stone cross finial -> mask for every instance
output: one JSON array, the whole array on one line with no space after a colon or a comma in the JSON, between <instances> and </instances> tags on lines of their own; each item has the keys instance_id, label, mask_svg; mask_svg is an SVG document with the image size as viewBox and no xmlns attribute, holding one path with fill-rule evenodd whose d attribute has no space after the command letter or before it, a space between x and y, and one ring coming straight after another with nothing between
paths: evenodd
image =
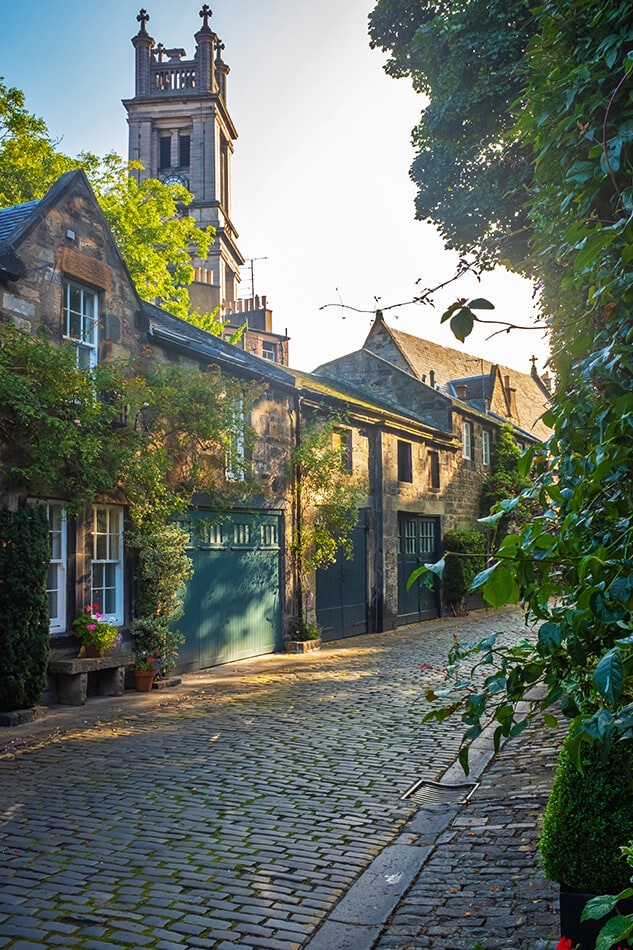
<instances>
[{"instance_id":1,"label":"stone cross finial","mask_svg":"<svg viewBox=\"0 0 633 950\"><path fill-rule=\"evenodd\" d=\"M532 369L535 370L536 368L537 357L534 354L531 358L530 356L530 360L532 364Z\"/></svg>"},{"instance_id":2,"label":"stone cross finial","mask_svg":"<svg viewBox=\"0 0 633 950\"><path fill-rule=\"evenodd\" d=\"M156 48L156 54L158 58L158 62L162 64L164 57L166 51L164 45L161 43L159 43Z\"/></svg>"},{"instance_id":3,"label":"stone cross finial","mask_svg":"<svg viewBox=\"0 0 633 950\"><path fill-rule=\"evenodd\" d=\"M203 29L209 29L209 19L212 15L212 11L209 6L205 3L200 11L199 16L204 19L203 25Z\"/></svg>"},{"instance_id":4,"label":"stone cross finial","mask_svg":"<svg viewBox=\"0 0 633 950\"><path fill-rule=\"evenodd\" d=\"M139 33L147 33L146 25L150 18L149 14L148 14L144 8L142 8L136 18L140 25Z\"/></svg>"},{"instance_id":5,"label":"stone cross finial","mask_svg":"<svg viewBox=\"0 0 633 950\"><path fill-rule=\"evenodd\" d=\"M225 45L222 41L218 40L217 47L217 59L221 61L221 54L224 49L225 49Z\"/></svg>"}]
</instances>

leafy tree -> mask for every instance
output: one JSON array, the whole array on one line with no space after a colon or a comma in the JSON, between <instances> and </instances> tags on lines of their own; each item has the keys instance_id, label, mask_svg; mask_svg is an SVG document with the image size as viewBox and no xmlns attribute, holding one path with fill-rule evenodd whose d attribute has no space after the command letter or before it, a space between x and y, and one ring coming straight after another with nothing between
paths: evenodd
<instances>
[{"instance_id":1,"label":"leafy tree","mask_svg":"<svg viewBox=\"0 0 633 950\"><path fill-rule=\"evenodd\" d=\"M201 229L196 226L194 218L184 213L194 196L181 185L165 185L156 179L147 179L139 184L129 170L141 167L136 163L128 163L113 152L102 158L86 151L74 159L59 152L42 119L34 117L25 107L23 92L6 85L0 76L0 208L42 198L62 173L77 168L84 168L99 201L131 275L142 297L154 301L176 316L189 320L189 295L187 287L193 279L192 253L205 258L214 236L212 228ZM212 314L196 314L192 321L216 335L221 334L225 322Z\"/></svg>"},{"instance_id":2,"label":"leafy tree","mask_svg":"<svg viewBox=\"0 0 633 950\"><path fill-rule=\"evenodd\" d=\"M370 16L371 45L390 52L386 72L395 77L410 76L414 89L429 99L412 137L417 152L410 174L417 186L416 217L435 223L447 245L465 255L475 254L486 266L498 262L526 270L530 228L525 200L534 174L530 147L517 134L510 106L522 92L523 79L520 64L536 25L527 0L468 0L459 4L442 0L379 0Z\"/></svg>"},{"instance_id":3,"label":"leafy tree","mask_svg":"<svg viewBox=\"0 0 633 950\"><path fill-rule=\"evenodd\" d=\"M81 153L80 159L141 297L151 300L175 315L187 320L189 311L189 295L187 287L193 280L192 252L205 259L213 239L213 228L201 229L196 226L195 219L183 212L194 197L183 185L165 185L157 179L146 179L139 184L130 171L142 167L138 162L128 163L113 152L101 159L89 153Z\"/></svg>"},{"instance_id":4,"label":"leafy tree","mask_svg":"<svg viewBox=\"0 0 633 950\"><path fill-rule=\"evenodd\" d=\"M441 718L460 711L467 729L461 760L467 765L467 745L482 729L482 717L490 710L497 721L496 741L525 727L515 716L516 706L538 682L545 687L541 699L532 699L534 713L559 701L570 722L569 754L579 766L583 743L601 742L606 749L620 738L633 738L633 517L631 510L633 459L633 167L632 26L628 2L554 1L534 8L526 25L525 54L520 62L509 57L500 80L502 125L531 162L532 171L515 195L530 225L530 266L542 282L542 304L551 321L557 386L553 407L544 419L555 431L545 450L533 450L519 462L523 476L535 465L535 482L519 498L500 501L492 520L501 518L521 499L537 503L538 511L526 526L506 536L475 583L494 607L522 599L536 637L507 650L493 638L470 646L458 645L452 654L447 706L431 714ZM439 47L454 20L478 9L476 1L434 9L440 18L432 21ZM446 232L458 229L450 194L437 212L447 217ZM465 209L465 246L476 253L484 242L480 232L471 236ZM466 653L478 660L476 675L462 677L460 665ZM414 4L406 4L404 41L411 37ZM508 18L497 6L497 32L508 31ZM503 80L513 71L519 78L511 97ZM428 5L418 5L417 30L429 27L423 15ZM381 0L376 10L397 10L400 4ZM490 215L488 222L493 231L504 224ZM401 55L412 55L412 40ZM480 184L488 180L484 166Z\"/></svg>"},{"instance_id":5,"label":"leafy tree","mask_svg":"<svg viewBox=\"0 0 633 950\"><path fill-rule=\"evenodd\" d=\"M8 86L0 75L0 208L39 199L59 176L77 165L73 160L58 152L43 120L32 115L26 108L22 91Z\"/></svg>"}]
</instances>

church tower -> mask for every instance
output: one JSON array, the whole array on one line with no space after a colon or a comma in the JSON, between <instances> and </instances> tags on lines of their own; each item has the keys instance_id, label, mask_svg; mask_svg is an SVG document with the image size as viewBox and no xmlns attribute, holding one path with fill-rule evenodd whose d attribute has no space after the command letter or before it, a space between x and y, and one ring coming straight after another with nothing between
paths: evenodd
<instances>
[{"instance_id":1,"label":"church tower","mask_svg":"<svg viewBox=\"0 0 633 950\"><path fill-rule=\"evenodd\" d=\"M227 107L227 80L230 68L221 59L224 46L208 23L213 13L205 2L200 13L203 22L200 30L195 34L196 48L193 59L186 59L186 50L157 45L146 29L150 16L142 9L136 19L140 25L138 33L132 40L136 53L135 97L123 102L128 114L129 134L129 160L139 160L145 168L138 173L140 180L151 177L170 183L176 182L185 185L195 196L188 210L201 228L211 225L216 229L216 237L207 260L197 267L192 299L194 305L209 310L222 303L230 307L235 301L244 259L237 246L238 235L231 219L231 158L237 134Z\"/></svg>"},{"instance_id":2,"label":"church tower","mask_svg":"<svg viewBox=\"0 0 633 950\"><path fill-rule=\"evenodd\" d=\"M195 261L195 279L188 289L192 308L208 313L222 304L227 321L226 336L247 323L239 345L254 355L288 366L288 336L272 332L272 315L265 298L252 295L250 299L238 299L240 268L246 262L237 245L238 234L231 220L231 158L237 133L227 107L227 83L229 68L222 59L224 45L208 24L213 13L205 2L200 11L202 26L195 35L196 49L192 59L186 59L186 50L156 44L147 29L149 14L143 8L137 17L139 32L131 39L135 50L135 97L122 101L128 113L129 137L129 159L140 161L144 169L136 173L139 179L156 178L166 183L181 183L195 196L188 210L200 227L214 226L216 235L206 261Z\"/></svg>"}]
</instances>

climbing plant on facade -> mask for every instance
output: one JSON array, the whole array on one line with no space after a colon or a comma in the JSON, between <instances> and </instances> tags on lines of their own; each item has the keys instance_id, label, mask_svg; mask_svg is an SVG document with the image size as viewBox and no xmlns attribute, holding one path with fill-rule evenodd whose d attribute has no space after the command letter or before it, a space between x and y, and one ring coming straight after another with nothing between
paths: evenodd
<instances>
[{"instance_id":1,"label":"climbing plant on facade","mask_svg":"<svg viewBox=\"0 0 633 950\"><path fill-rule=\"evenodd\" d=\"M293 553L297 563L301 591L306 592L311 574L318 568L326 568L335 562L339 548L348 559L353 556L352 533L358 522L358 508L366 496L367 487L364 481L353 473L347 463L347 448L342 434L345 430L344 420L335 415L325 418L316 418L302 429L300 442L292 456L292 464L296 473L298 520L299 528L293 542Z\"/></svg>"}]
</instances>

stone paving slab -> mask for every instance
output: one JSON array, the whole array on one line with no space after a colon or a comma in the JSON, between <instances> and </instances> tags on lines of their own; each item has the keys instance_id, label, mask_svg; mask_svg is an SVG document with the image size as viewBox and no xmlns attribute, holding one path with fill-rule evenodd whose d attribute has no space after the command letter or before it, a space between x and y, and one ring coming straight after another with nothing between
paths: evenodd
<instances>
[{"instance_id":1,"label":"stone paving slab","mask_svg":"<svg viewBox=\"0 0 633 950\"><path fill-rule=\"evenodd\" d=\"M525 633L520 613L505 611L500 616L481 612L463 620L440 621L329 645L316 654L266 657L184 677L178 690L91 701L79 710L53 711L47 720L10 729L0 750L0 945L11 949L32 946L187 948L193 947L296 950L322 935L353 884L372 875L402 844L401 835L420 809L402 794L418 779L439 779L455 760L460 736L452 722L422 725L426 689L441 682L443 664L454 634L470 641L502 628L513 638ZM391 940L389 933L363 923L359 906L354 940ZM461 848L456 827L424 866L445 852L449 865ZM385 917L395 906L393 901L380 912Z\"/></svg>"}]
</instances>

